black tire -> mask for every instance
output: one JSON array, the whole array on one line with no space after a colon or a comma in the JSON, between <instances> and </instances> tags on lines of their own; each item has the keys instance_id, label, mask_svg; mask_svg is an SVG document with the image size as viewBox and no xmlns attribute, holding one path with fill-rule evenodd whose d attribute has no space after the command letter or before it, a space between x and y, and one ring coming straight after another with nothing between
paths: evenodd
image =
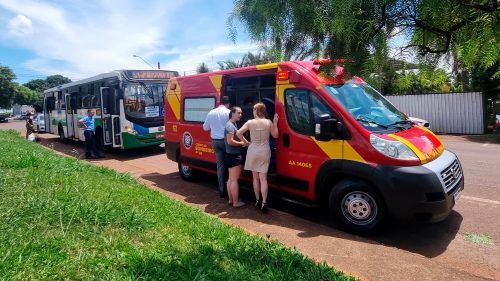
<instances>
[{"instance_id":1,"label":"black tire","mask_svg":"<svg viewBox=\"0 0 500 281\"><path fill-rule=\"evenodd\" d=\"M328 205L330 213L342 227L351 232L359 234L371 234L377 231L380 227L385 217L385 205L382 199L375 189L365 182L360 180L343 180L335 185L330 194Z\"/></svg>"},{"instance_id":2,"label":"black tire","mask_svg":"<svg viewBox=\"0 0 500 281\"><path fill-rule=\"evenodd\" d=\"M196 170L190 167L183 164L181 160L181 159L180 155L177 159L179 173L181 177L183 180L191 182L196 180L197 175Z\"/></svg>"}]
</instances>

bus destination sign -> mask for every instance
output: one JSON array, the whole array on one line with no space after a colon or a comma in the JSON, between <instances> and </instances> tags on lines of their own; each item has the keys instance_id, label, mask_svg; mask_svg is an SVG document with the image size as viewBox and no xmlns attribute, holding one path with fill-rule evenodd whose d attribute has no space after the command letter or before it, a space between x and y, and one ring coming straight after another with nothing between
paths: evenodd
<instances>
[{"instance_id":1,"label":"bus destination sign","mask_svg":"<svg viewBox=\"0 0 500 281\"><path fill-rule=\"evenodd\" d=\"M149 71L143 70L132 70L130 71L126 71L126 76L130 78L131 79L169 79L178 76L178 73L175 71L155 71L147 70Z\"/></svg>"}]
</instances>

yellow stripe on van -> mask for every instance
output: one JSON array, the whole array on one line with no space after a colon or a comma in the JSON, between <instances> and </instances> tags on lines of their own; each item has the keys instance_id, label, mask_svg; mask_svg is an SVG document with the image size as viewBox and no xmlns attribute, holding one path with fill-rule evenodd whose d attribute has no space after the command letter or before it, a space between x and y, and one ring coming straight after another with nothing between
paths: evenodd
<instances>
[{"instance_id":1,"label":"yellow stripe on van","mask_svg":"<svg viewBox=\"0 0 500 281\"><path fill-rule=\"evenodd\" d=\"M284 94L286 90L291 88L295 88L295 85L291 84L288 84L284 85L277 85L277 93L278 99L281 104L284 104Z\"/></svg>"},{"instance_id":2,"label":"yellow stripe on van","mask_svg":"<svg viewBox=\"0 0 500 281\"><path fill-rule=\"evenodd\" d=\"M342 140L331 140L326 142L324 141L317 141L314 136L310 138L315 142L317 146L321 148L321 149L329 158L330 159L342 159Z\"/></svg>"},{"instance_id":3,"label":"yellow stripe on van","mask_svg":"<svg viewBox=\"0 0 500 281\"><path fill-rule=\"evenodd\" d=\"M359 162L366 163L366 161L347 141L344 141L344 152L343 159L345 160L349 160Z\"/></svg>"},{"instance_id":4,"label":"yellow stripe on van","mask_svg":"<svg viewBox=\"0 0 500 281\"><path fill-rule=\"evenodd\" d=\"M420 160L422 164L425 164L427 162L426 158L423 154L417 147L407 140L403 138L393 134L388 134L388 136L392 137L408 146L416 155Z\"/></svg>"},{"instance_id":5,"label":"yellow stripe on van","mask_svg":"<svg viewBox=\"0 0 500 281\"><path fill-rule=\"evenodd\" d=\"M270 63L266 64L256 65L256 69L259 70L273 69L278 67L278 63Z\"/></svg>"},{"instance_id":6,"label":"yellow stripe on van","mask_svg":"<svg viewBox=\"0 0 500 281\"><path fill-rule=\"evenodd\" d=\"M209 76L210 80L212 84L219 94L219 97L221 93L222 81L222 75L211 75L213 76Z\"/></svg>"},{"instance_id":7,"label":"yellow stripe on van","mask_svg":"<svg viewBox=\"0 0 500 281\"><path fill-rule=\"evenodd\" d=\"M171 90L169 86L167 86L167 102L168 104L171 108L178 122L180 119L180 107L181 89L179 84L176 79L177 78L171 78L169 81L169 85L172 84L176 84L176 86L175 90Z\"/></svg>"}]
</instances>

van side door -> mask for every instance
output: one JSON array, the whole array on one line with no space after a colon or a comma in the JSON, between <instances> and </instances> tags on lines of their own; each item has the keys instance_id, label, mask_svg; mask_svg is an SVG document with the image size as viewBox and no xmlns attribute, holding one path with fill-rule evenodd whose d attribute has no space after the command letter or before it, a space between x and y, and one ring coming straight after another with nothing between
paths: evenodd
<instances>
[{"instance_id":1,"label":"van side door","mask_svg":"<svg viewBox=\"0 0 500 281\"><path fill-rule=\"evenodd\" d=\"M277 188L301 197L305 199L314 200L314 185L317 173L322 164L329 159L342 158L342 140L336 140L329 142L327 147L325 142L317 141L314 136L314 128L316 120L322 115L328 114L333 118L337 118L334 113L318 94L308 89L292 88L286 88L283 93L284 111L280 115L280 127L279 137L277 141L277 179L280 186Z\"/></svg>"}]
</instances>

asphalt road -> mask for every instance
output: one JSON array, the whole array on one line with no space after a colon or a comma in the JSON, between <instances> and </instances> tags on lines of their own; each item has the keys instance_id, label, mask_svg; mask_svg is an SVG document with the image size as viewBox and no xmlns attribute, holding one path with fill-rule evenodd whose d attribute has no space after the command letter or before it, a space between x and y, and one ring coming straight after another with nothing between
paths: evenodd
<instances>
[{"instance_id":1,"label":"asphalt road","mask_svg":"<svg viewBox=\"0 0 500 281\"><path fill-rule=\"evenodd\" d=\"M500 143L495 143L487 138L475 136L458 136L440 135L447 149L457 153L463 167L465 178L465 189L454 210L445 221L433 224L421 223L391 223L380 233L371 237L362 237L342 232L326 216L322 210L299 207L280 200L273 199L270 213L264 215L250 206L239 209L232 208L218 196L215 176L205 175L199 182L189 183L182 180L177 173L177 164L168 160L161 148L114 152L101 160L91 160L93 164L104 166L132 174L150 187L168 196L200 209L229 223L240 227L250 233L277 240L290 247L294 247L317 261L324 261L341 270L367 280L500 280ZM40 144L67 156L82 158L83 144L75 143L61 144L54 135L43 134ZM22 131L25 124L21 122L0 123L0 129L12 128ZM243 192L244 198L252 200L251 192ZM489 238L482 242L471 238Z\"/></svg>"}]
</instances>

